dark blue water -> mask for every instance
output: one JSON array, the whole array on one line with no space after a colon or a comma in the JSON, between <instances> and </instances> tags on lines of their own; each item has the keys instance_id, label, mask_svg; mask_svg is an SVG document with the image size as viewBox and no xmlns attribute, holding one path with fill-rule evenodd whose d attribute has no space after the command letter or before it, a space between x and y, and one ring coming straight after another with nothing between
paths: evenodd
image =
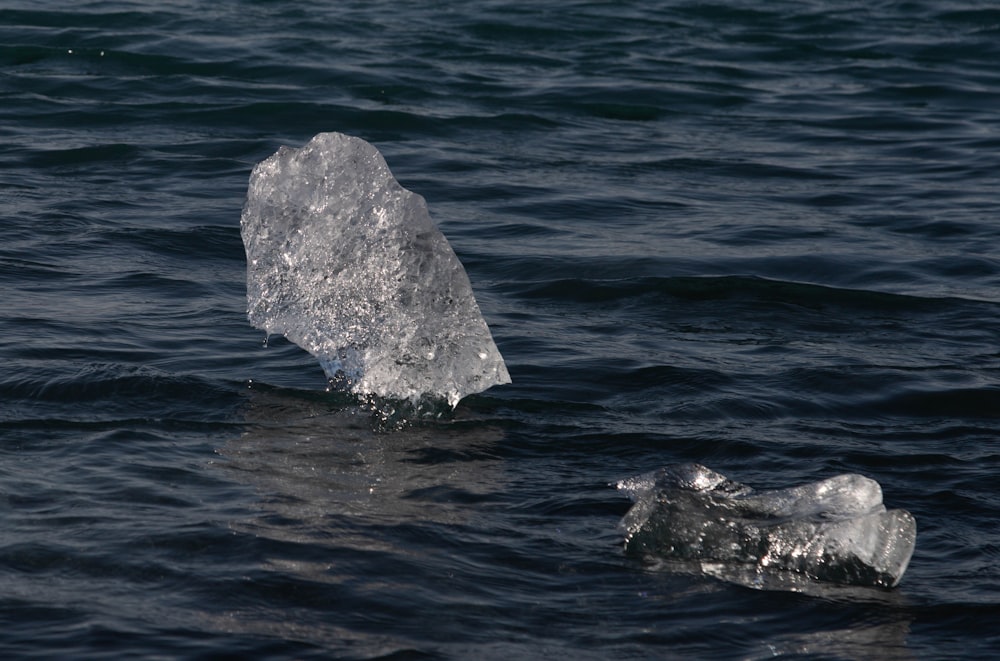
<instances>
[{"instance_id":1,"label":"dark blue water","mask_svg":"<svg viewBox=\"0 0 1000 661\"><path fill-rule=\"evenodd\" d=\"M85 1L70 3L6 1L0 9L0 541L0 655L6 658L759 658L994 658L1000 650L1000 174L1000 11L993 2L445 2ZM330 393L315 359L276 337L266 347L245 318L245 261L238 220L251 167L283 144L299 146L320 131L342 131L375 143L403 185L422 195L464 264L515 383L464 400L452 419L385 430L361 407ZM910 569L895 591L823 587L814 594L758 591L625 558L616 524L629 503L607 483L677 461L696 461L759 489L781 487L854 471L881 482L887 505L912 511L920 529Z\"/></svg>"}]
</instances>

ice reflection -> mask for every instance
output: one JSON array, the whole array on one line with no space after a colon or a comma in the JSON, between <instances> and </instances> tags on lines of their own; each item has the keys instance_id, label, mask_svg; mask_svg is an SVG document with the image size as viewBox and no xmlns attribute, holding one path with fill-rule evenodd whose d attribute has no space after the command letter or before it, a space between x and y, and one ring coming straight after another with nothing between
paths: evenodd
<instances>
[{"instance_id":1,"label":"ice reflection","mask_svg":"<svg viewBox=\"0 0 1000 661\"><path fill-rule=\"evenodd\" d=\"M917 658L913 652L907 648L906 641L909 631L909 619L898 621L857 626L848 628L817 632L797 633L778 636L769 642L766 652L767 656L809 656L820 658L853 659L876 658L889 661L904 661Z\"/></svg>"},{"instance_id":2,"label":"ice reflection","mask_svg":"<svg viewBox=\"0 0 1000 661\"><path fill-rule=\"evenodd\" d=\"M811 657L828 659L884 659L900 661L916 657L909 641L916 603L905 591L817 582L793 581L787 591L774 588L768 591L741 590L749 584L730 572L719 575L706 571L708 563L648 557L642 566L649 591L643 597L651 601L654 621L662 619L665 629L704 607L717 618L711 655L698 647L682 651L677 658L720 657L718 644L731 645L737 650L731 658ZM691 635L697 640L699 630L693 627ZM705 580L706 574L722 580ZM708 623L702 633L714 626Z\"/></svg>"},{"instance_id":3,"label":"ice reflection","mask_svg":"<svg viewBox=\"0 0 1000 661\"><path fill-rule=\"evenodd\" d=\"M360 407L340 404L327 395L251 390L245 418L249 425L245 433L220 450L240 479L254 485L261 494L261 517L251 525L287 539L290 525L312 539L336 520L366 518L378 526L420 522L451 524L463 522L469 513L468 503L484 498L504 485L503 463L492 453L493 445L503 437L500 428L463 417L462 409L453 421L423 424L383 434L373 428L370 415Z\"/></svg>"},{"instance_id":4,"label":"ice reflection","mask_svg":"<svg viewBox=\"0 0 1000 661\"><path fill-rule=\"evenodd\" d=\"M428 600L444 602L469 599L460 586L449 582L446 575L465 560L455 551L478 534L476 518L508 481L503 462L493 453L503 431L460 406L453 421L422 424L386 433L374 430L370 413L328 393L255 389L249 390L245 433L218 450L235 480L253 487L259 496L253 515L229 522L231 530L247 539L258 559L245 585L247 608L212 617L222 630L272 636L282 634L327 643L338 640L365 654L412 649L419 637L388 635L392 623L424 609Z\"/></svg>"}]
</instances>

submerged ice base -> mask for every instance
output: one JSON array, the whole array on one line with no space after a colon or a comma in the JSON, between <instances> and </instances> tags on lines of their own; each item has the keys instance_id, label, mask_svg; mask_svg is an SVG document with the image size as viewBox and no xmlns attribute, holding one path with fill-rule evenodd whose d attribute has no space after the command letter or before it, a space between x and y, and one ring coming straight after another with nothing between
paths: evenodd
<instances>
[{"instance_id":1,"label":"submerged ice base","mask_svg":"<svg viewBox=\"0 0 1000 661\"><path fill-rule=\"evenodd\" d=\"M241 231L247 254L248 317L251 324L269 334L281 334L318 358L332 386L358 394L415 402L425 397L445 399L453 408L462 397L511 380L476 301L465 270L445 238L431 219L424 198L403 188L393 176L379 151L363 140L337 133L322 133L300 149L283 147L253 169L241 220Z\"/></svg>"},{"instance_id":2,"label":"submerged ice base","mask_svg":"<svg viewBox=\"0 0 1000 661\"><path fill-rule=\"evenodd\" d=\"M915 546L916 522L906 510L885 510L879 483L859 475L843 475L793 488L758 492L697 464L681 464L618 482L617 487L636 502L619 524L624 532L626 553L657 557L672 561L695 561L705 573L753 587L795 588L804 579L851 585L894 587L902 578Z\"/></svg>"}]
</instances>

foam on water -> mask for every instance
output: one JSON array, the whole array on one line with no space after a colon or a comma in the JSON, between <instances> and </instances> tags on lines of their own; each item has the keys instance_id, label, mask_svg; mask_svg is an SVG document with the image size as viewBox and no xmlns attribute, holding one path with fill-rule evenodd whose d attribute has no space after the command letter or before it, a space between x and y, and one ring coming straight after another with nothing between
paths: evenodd
<instances>
[{"instance_id":1,"label":"foam on water","mask_svg":"<svg viewBox=\"0 0 1000 661\"><path fill-rule=\"evenodd\" d=\"M415 402L426 397L445 399L453 408L462 397L511 380L475 299L468 276L448 242L431 219L424 198L403 188L394 178L381 154L366 141L338 133L321 133L300 149L284 147L253 169L240 225L247 255L248 318L253 325L269 334L281 334L316 356L334 387L359 394Z\"/></svg>"}]
</instances>

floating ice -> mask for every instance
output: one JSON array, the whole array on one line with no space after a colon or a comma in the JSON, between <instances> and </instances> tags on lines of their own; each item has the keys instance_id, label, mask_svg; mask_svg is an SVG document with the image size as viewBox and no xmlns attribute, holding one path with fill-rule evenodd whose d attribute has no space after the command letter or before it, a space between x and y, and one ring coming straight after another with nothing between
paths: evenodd
<instances>
[{"instance_id":1,"label":"floating ice","mask_svg":"<svg viewBox=\"0 0 1000 661\"><path fill-rule=\"evenodd\" d=\"M270 334L281 334L316 356L333 385L354 393L415 402L425 397L446 399L453 408L463 396L511 381L509 374L476 302L466 273L447 241L431 220L424 198L403 188L393 177L381 154L366 141L337 133L321 133L300 149L283 147L253 169L240 224L247 255L248 317L252 325Z\"/></svg>"},{"instance_id":2,"label":"floating ice","mask_svg":"<svg viewBox=\"0 0 1000 661\"><path fill-rule=\"evenodd\" d=\"M916 528L914 517L904 510L885 510L879 483L859 475L843 475L792 488L759 492L697 464L681 464L621 481L616 485L636 502L622 519L626 553L699 563L702 571L754 587L794 587L799 580L816 580L843 584L888 587L897 585L907 567L915 544Z\"/></svg>"}]
</instances>

